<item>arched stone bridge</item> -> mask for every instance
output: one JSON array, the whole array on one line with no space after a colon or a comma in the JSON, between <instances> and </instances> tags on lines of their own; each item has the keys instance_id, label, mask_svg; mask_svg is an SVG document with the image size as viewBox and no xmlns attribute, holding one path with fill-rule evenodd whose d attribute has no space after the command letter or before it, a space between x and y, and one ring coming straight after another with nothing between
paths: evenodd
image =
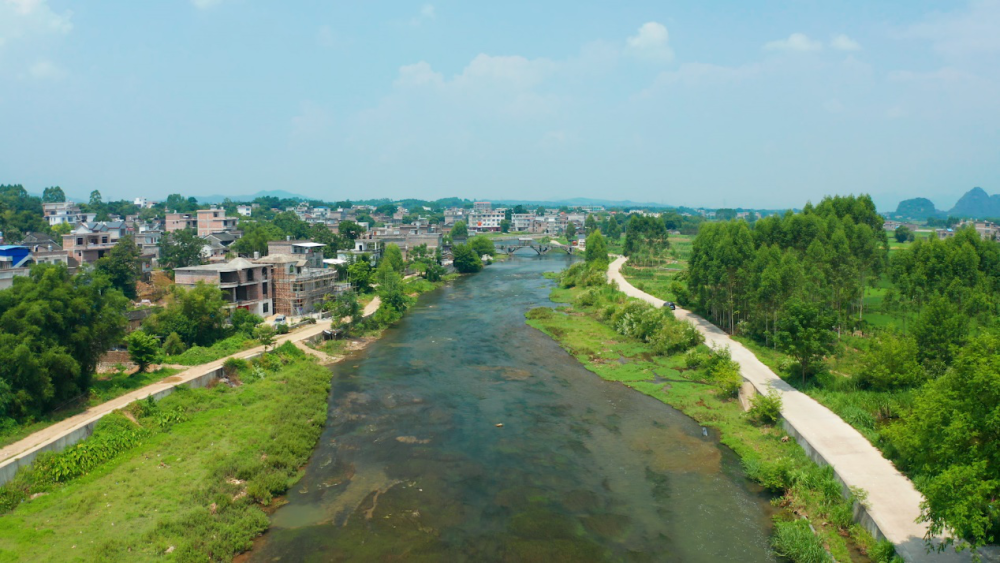
<instances>
[{"instance_id":1,"label":"arched stone bridge","mask_svg":"<svg viewBox=\"0 0 1000 563\"><path fill-rule=\"evenodd\" d=\"M560 244L556 242L548 242L542 243L537 239L530 237L518 237L520 238L498 239L493 239L497 252L507 254L513 254L523 249L530 249L541 255L553 250L565 252L571 255L574 251L575 247Z\"/></svg>"}]
</instances>

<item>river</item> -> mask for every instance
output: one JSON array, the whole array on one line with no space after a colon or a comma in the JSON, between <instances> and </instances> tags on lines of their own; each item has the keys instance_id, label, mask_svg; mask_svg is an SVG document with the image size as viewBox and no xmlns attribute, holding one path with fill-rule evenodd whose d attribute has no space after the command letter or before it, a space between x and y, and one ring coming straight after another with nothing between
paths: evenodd
<instances>
[{"instance_id":1,"label":"river","mask_svg":"<svg viewBox=\"0 0 1000 563\"><path fill-rule=\"evenodd\" d=\"M767 498L745 478L735 455L686 416L664 404L617 383L604 381L584 368L546 336L524 324L526 310L551 303L547 296L553 284L540 274L565 268L570 258L559 254L541 257L519 255L422 297L397 326L356 356L333 367L334 378L327 426L303 477L272 517L272 528L252 553L252 561L535 561L549 563L560 561L774 561L768 549L771 510Z\"/></svg>"}]
</instances>

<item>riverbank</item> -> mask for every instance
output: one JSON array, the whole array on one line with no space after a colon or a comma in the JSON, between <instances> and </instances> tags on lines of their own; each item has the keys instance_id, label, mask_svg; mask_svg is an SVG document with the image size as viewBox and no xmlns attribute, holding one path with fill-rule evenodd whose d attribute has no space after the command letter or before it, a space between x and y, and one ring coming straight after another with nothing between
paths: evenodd
<instances>
[{"instance_id":1,"label":"riverbank","mask_svg":"<svg viewBox=\"0 0 1000 563\"><path fill-rule=\"evenodd\" d=\"M326 421L331 375L325 364L337 362L374 341L386 327L365 325L365 335L341 341L341 353L333 356L306 346L300 334L286 336L282 345L254 359L227 358L224 377L202 389L179 387L156 403L149 392L146 399L114 404L121 409L102 414L91 437L58 453L43 454L0 490L0 557L0 561L55 561L72 560L131 561L171 556L183 560L227 560L252 546L252 541L270 526L268 515L279 497L301 477L301 469L310 457ZM441 286L443 282L407 285L415 294ZM371 317L378 305L378 297L364 309L365 318ZM309 327L309 333L324 327Z\"/></svg>"},{"instance_id":2,"label":"riverbank","mask_svg":"<svg viewBox=\"0 0 1000 563\"><path fill-rule=\"evenodd\" d=\"M297 480L298 468L306 462L326 420L326 401L330 384L330 372L289 342L268 354L232 367L229 382L202 389L180 388L160 401L139 401L100 420L91 438L58 454L44 456L0 490L1 508L14 510L0 518L0 561L53 561L74 560L127 561L151 559L170 554L181 560L224 560L249 547L251 540L269 526L264 509Z\"/></svg>"},{"instance_id":3,"label":"riverbank","mask_svg":"<svg viewBox=\"0 0 1000 563\"><path fill-rule=\"evenodd\" d=\"M779 428L752 423L736 400L721 396L715 387L708 385L708 375L698 368L690 369L683 354L661 355L647 343L619 335L602 320L602 312L608 304L594 298L595 291L576 287L553 289L552 300L563 305L557 311L529 313L528 324L548 334L592 372L607 380L616 381L677 408L703 425L717 429L723 442L740 456L748 476L780 496L774 503L786 509L776 522L774 541L776 550L797 561L822 560L825 549L839 561L865 560L861 554L866 554L872 561L888 561L894 556L891 544L875 541L863 527L854 523L851 503L842 498L840 485L830 468L817 467L796 443ZM804 517L817 532L813 535Z\"/></svg>"}]
</instances>

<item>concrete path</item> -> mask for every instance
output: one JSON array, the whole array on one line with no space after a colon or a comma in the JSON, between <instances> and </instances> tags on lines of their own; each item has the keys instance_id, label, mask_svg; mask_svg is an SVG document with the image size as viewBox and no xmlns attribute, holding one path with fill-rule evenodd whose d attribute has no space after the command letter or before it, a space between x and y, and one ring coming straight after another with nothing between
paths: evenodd
<instances>
[{"instance_id":1,"label":"concrete path","mask_svg":"<svg viewBox=\"0 0 1000 563\"><path fill-rule=\"evenodd\" d=\"M255 356L265 351L261 345L212 362L188 368L184 371L91 408L77 415L67 418L0 449L0 472L20 459L28 457L41 450L61 449L71 444L64 444L53 448L54 444L80 429L92 424L102 417L135 401L144 399L151 395L157 395L180 385L187 384L221 368L226 360L233 357L242 358ZM328 355L316 351L300 344L319 335L331 327L331 321L327 320L303 327L289 334L280 336L275 339L275 346L291 341L322 361L331 359ZM363 316L368 317L375 313L380 305L380 298L376 296L364 309ZM22 460L22 464L30 461Z\"/></svg>"},{"instance_id":2,"label":"concrete path","mask_svg":"<svg viewBox=\"0 0 1000 563\"><path fill-rule=\"evenodd\" d=\"M923 498L907 477L900 472L856 430L818 402L788 385L764 364L749 350L710 322L688 311L678 308L674 311L676 318L691 321L705 337L708 344L714 347L729 347L733 359L740 364L743 376L762 394L773 387L782 395L782 414L789 430L812 457L832 466L839 479L848 486L862 489L868 493L867 513L879 531L896 546L897 553L908 562L932 562L971 561L968 551L958 555L952 551L927 554L923 540L928 528L927 524L916 523ZM637 289L624 279L619 270L628 258L620 257L611 263L607 275L626 294L660 307L664 301ZM994 552L986 555L984 560L997 561Z\"/></svg>"}]
</instances>

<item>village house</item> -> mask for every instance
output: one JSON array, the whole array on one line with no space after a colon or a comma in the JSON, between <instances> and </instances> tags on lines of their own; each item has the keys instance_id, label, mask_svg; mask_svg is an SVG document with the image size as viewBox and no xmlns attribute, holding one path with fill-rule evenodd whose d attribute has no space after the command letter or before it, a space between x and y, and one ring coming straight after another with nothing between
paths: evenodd
<instances>
[{"instance_id":1,"label":"village house","mask_svg":"<svg viewBox=\"0 0 1000 563\"><path fill-rule=\"evenodd\" d=\"M96 214L92 213L87 214L81 212L78 204L71 202L50 202L48 203L43 203L43 213L50 226L55 226L61 224L66 224L75 225L82 222L92 221L96 218Z\"/></svg>"},{"instance_id":2,"label":"village house","mask_svg":"<svg viewBox=\"0 0 1000 563\"><path fill-rule=\"evenodd\" d=\"M259 264L269 264L272 268L272 277L274 308L274 313L292 316L300 316L314 312L319 309L328 296L340 295L350 289L350 283L339 283L337 270L324 268L323 249L326 245L309 241L275 241L268 244L268 256L254 260Z\"/></svg>"},{"instance_id":3,"label":"village house","mask_svg":"<svg viewBox=\"0 0 1000 563\"><path fill-rule=\"evenodd\" d=\"M198 221L197 217L190 214L180 213L166 213L164 221L164 227L166 232L173 232L188 229L197 230L198 226Z\"/></svg>"},{"instance_id":4,"label":"village house","mask_svg":"<svg viewBox=\"0 0 1000 563\"><path fill-rule=\"evenodd\" d=\"M273 314L271 278L271 264L256 264L243 258L237 258L229 262L179 268L175 269L175 281L176 285L190 289L195 287L199 281L218 286L221 290L229 309L241 308L263 317Z\"/></svg>"},{"instance_id":5,"label":"village house","mask_svg":"<svg viewBox=\"0 0 1000 563\"><path fill-rule=\"evenodd\" d=\"M121 237L131 234L131 230L124 222L117 221L113 222L93 222L81 223L70 233L63 235L63 249L67 255L73 258L80 264L87 264L95 262L106 255L109 250L115 246Z\"/></svg>"},{"instance_id":6,"label":"village house","mask_svg":"<svg viewBox=\"0 0 1000 563\"><path fill-rule=\"evenodd\" d=\"M234 230L237 225L238 218L234 217L226 217L226 211L212 206L210 209L197 211L197 226L198 236L205 237L213 233Z\"/></svg>"},{"instance_id":7,"label":"village house","mask_svg":"<svg viewBox=\"0 0 1000 563\"><path fill-rule=\"evenodd\" d=\"M10 288L13 284L14 277L21 276L27 276L29 272L29 267L32 263L31 258L31 252L28 247L21 245L0 245L0 290Z\"/></svg>"}]
</instances>

